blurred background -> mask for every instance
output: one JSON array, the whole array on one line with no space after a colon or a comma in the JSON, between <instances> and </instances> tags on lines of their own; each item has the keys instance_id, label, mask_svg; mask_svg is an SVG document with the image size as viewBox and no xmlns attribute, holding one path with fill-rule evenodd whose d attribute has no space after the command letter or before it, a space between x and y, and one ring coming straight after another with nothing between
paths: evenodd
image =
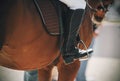
<instances>
[{"instance_id":1,"label":"blurred background","mask_svg":"<svg viewBox=\"0 0 120 81\"><path fill-rule=\"evenodd\" d=\"M115 0L115 2L110 9L110 10L107 14L105 19L103 23L99 29L98 29L100 33L99 33L98 37L96 37L94 41L94 46L92 43L91 47L93 47L94 51L94 52L91 57L88 61L82 61L81 68L79 70L78 74L76 78L76 81L120 81L120 0ZM13 70L11 69L5 68L1 66L0 67L0 81L24 81L24 71ZM25 81L37 81L37 74L36 76L37 71L36 70L34 71L29 71L29 74L27 71L25 78L26 78ZM57 77L57 73L56 68L53 74L53 77L54 81ZM30 79L32 80L29 80Z\"/></svg>"}]
</instances>

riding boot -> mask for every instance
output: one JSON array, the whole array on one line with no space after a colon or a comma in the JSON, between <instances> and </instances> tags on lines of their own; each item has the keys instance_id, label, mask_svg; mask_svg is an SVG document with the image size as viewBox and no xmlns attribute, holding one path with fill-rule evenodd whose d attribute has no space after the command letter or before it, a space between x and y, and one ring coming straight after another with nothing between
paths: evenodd
<instances>
[{"instance_id":1,"label":"riding boot","mask_svg":"<svg viewBox=\"0 0 120 81\"><path fill-rule=\"evenodd\" d=\"M81 23L83 14L84 14L84 10L82 9L78 9L76 10L69 10L67 16L66 20L67 22L68 23L66 27L67 27L65 31L65 34L63 46L63 51L62 55L65 63L68 64L72 63L73 62L75 61L73 60L86 56L87 54L87 52L82 53L84 52L79 52L79 49L76 48L76 42L75 44L78 35L77 31L78 31L80 23Z\"/></svg>"}]
</instances>

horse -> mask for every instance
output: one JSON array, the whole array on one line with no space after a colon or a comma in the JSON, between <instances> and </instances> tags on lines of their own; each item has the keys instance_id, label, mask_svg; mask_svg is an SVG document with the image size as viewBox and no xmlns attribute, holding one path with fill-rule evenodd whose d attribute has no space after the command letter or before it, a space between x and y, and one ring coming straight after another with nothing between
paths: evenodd
<instances>
[{"instance_id":1,"label":"horse","mask_svg":"<svg viewBox=\"0 0 120 81\"><path fill-rule=\"evenodd\" d=\"M45 30L43 26L44 26L42 20L39 16L40 16L33 1L34 0L10 0L12 1L6 0L1 0L0 7L0 65L9 68L19 70L28 70L39 69L39 81L50 81L51 79L51 73L54 66L56 66L58 70L59 74L59 76L58 81L74 81L74 77L75 78L80 67L80 61L76 59L73 63L66 65L63 61L59 46L59 37L61 36L53 36L48 34ZM87 5L85 11L82 22L81 23L79 31L79 35L82 41L84 41L85 46L88 48L92 40L93 36L93 23L97 25L97 23L93 21L101 22L103 19L108 7L108 5L112 3L112 0L86 0ZM84 45L80 44L79 47L80 49L84 49Z\"/></svg>"}]
</instances>

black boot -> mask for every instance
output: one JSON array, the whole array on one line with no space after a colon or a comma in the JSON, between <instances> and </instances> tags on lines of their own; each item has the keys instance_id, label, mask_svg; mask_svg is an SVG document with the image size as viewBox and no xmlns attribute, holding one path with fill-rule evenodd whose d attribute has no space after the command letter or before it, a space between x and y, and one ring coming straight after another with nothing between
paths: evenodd
<instances>
[{"instance_id":1,"label":"black boot","mask_svg":"<svg viewBox=\"0 0 120 81\"><path fill-rule=\"evenodd\" d=\"M83 53L84 52L79 52L79 49L75 48L76 47L75 43L77 36L77 32L79 28L80 22L81 24L83 13L84 15L84 10L82 9L79 9L75 10L69 10L67 15L68 15L66 19L67 23L65 24L69 24L65 27L67 27L65 33L64 41L63 48L63 54L62 52L63 58L65 63L68 64L74 62L75 59L78 59L83 57L87 55L87 51Z\"/></svg>"}]
</instances>

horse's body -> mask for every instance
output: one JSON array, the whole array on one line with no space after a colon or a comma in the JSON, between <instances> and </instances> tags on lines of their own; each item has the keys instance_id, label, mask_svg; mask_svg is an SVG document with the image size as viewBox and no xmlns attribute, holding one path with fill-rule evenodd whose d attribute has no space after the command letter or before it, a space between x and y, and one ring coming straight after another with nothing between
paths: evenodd
<instances>
[{"instance_id":1,"label":"horse's body","mask_svg":"<svg viewBox=\"0 0 120 81\"><path fill-rule=\"evenodd\" d=\"M10 0L12 1L6 0L2 0L0 3L0 41L1 45L0 58L0 65L4 66L9 68L22 70L39 69L39 76L42 77L38 80L43 81L48 81L50 80L52 68L56 65L58 67L59 75L59 81L73 81L77 73L80 66L80 64L79 60L77 60L73 63L68 65L65 65L61 56L58 44L59 39L58 41L59 36L52 36L47 33L44 29L43 26L42 21L40 18L34 3L33 4L33 0ZM92 37L93 32L92 23L90 15L91 15L89 8L86 8L84 18L81 25L80 29L80 33L79 33L81 38L85 43L88 48L92 40L93 36ZM82 44L79 48L83 48ZM68 75L69 73L69 77Z\"/></svg>"},{"instance_id":2,"label":"horse's body","mask_svg":"<svg viewBox=\"0 0 120 81\"><path fill-rule=\"evenodd\" d=\"M5 21L4 20L5 26L3 27L7 28L5 30L6 33L3 35L5 36L2 49L1 52L2 57L6 57L2 59L1 60L0 62L6 62L9 64L3 63L2 63L4 67L4 65L11 68L20 69L32 69L42 67L44 67L52 62L59 54L58 48L58 44L57 37L54 37L47 34L42 25L42 23L39 17L39 15L35 7L33 2L31 1L27 1L25 2L19 0L15 1L13 5L7 7L11 7L7 10L7 13ZM11 63L8 63L9 62Z\"/></svg>"}]
</instances>

